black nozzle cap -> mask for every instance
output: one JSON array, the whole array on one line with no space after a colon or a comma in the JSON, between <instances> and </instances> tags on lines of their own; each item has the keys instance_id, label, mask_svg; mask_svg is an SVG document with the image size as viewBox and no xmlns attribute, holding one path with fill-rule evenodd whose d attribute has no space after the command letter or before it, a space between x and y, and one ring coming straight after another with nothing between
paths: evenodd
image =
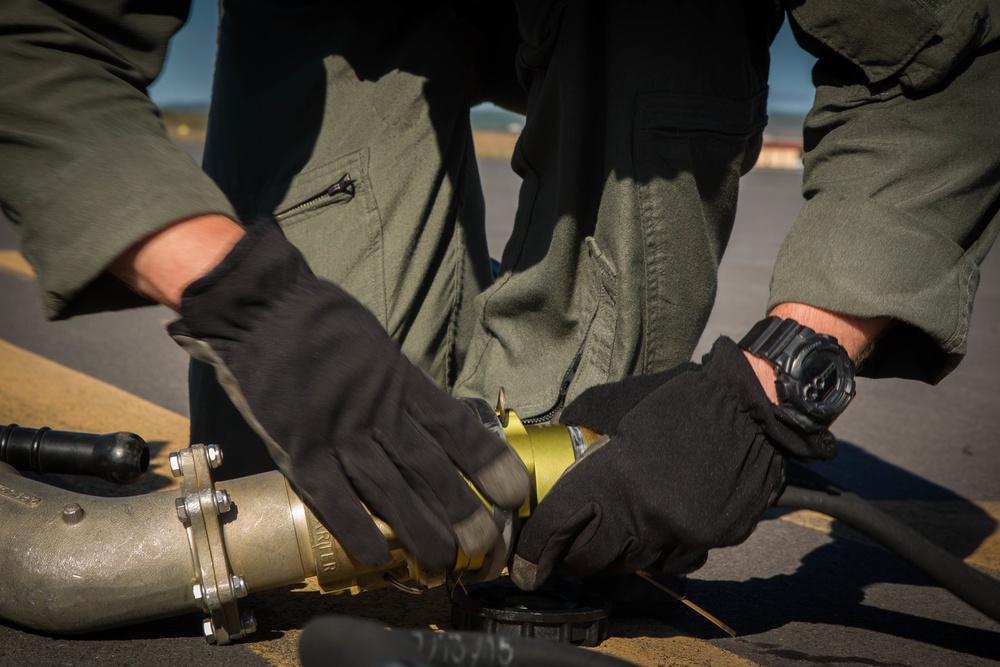
<instances>
[{"instance_id":1,"label":"black nozzle cap","mask_svg":"<svg viewBox=\"0 0 1000 667\"><path fill-rule=\"evenodd\" d=\"M77 474L98 477L117 484L128 484L137 480L148 469L150 455L145 441L138 435L128 432L116 432L104 434L94 434L52 430L45 427L38 429L22 427L13 424L0 427L0 459L17 469L45 473Z\"/></svg>"}]
</instances>

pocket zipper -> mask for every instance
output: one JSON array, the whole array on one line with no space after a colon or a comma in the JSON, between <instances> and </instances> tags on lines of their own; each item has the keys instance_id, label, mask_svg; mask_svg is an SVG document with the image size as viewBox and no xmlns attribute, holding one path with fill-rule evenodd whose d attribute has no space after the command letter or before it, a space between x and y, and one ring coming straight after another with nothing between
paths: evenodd
<instances>
[{"instance_id":1,"label":"pocket zipper","mask_svg":"<svg viewBox=\"0 0 1000 667\"><path fill-rule=\"evenodd\" d=\"M355 185L349 173L345 173L338 181L316 194L292 206L274 214L275 219L279 221L303 210L317 205L335 203L353 198L355 191Z\"/></svg>"},{"instance_id":2,"label":"pocket zipper","mask_svg":"<svg viewBox=\"0 0 1000 667\"><path fill-rule=\"evenodd\" d=\"M567 397L569 388L573 380L582 357L582 353L577 353L565 375L560 387L555 405L549 410L543 414L534 417L526 418L521 420L522 424L527 425L531 425L540 424L548 422L565 407Z\"/></svg>"}]
</instances>

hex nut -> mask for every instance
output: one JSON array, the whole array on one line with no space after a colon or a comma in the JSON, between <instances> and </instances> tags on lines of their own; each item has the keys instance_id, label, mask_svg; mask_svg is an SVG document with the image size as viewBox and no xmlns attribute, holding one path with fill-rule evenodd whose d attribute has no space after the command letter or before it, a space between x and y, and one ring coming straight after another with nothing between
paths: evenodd
<instances>
[{"instance_id":1,"label":"hex nut","mask_svg":"<svg viewBox=\"0 0 1000 667\"><path fill-rule=\"evenodd\" d=\"M245 578L240 575L234 575L231 577L231 581L234 597L238 599L244 598L250 593Z\"/></svg>"},{"instance_id":2,"label":"hex nut","mask_svg":"<svg viewBox=\"0 0 1000 667\"><path fill-rule=\"evenodd\" d=\"M203 622L203 634L210 642L215 641L215 630L214 625L211 618L206 618Z\"/></svg>"},{"instance_id":3,"label":"hex nut","mask_svg":"<svg viewBox=\"0 0 1000 667\"><path fill-rule=\"evenodd\" d=\"M252 610L244 609L241 613L241 624L244 635L251 634L257 631L257 620Z\"/></svg>"},{"instance_id":4,"label":"hex nut","mask_svg":"<svg viewBox=\"0 0 1000 667\"><path fill-rule=\"evenodd\" d=\"M215 497L216 506L220 515L229 512L232 506L232 502L229 493L225 490L216 490Z\"/></svg>"},{"instance_id":5,"label":"hex nut","mask_svg":"<svg viewBox=\"0 0 1000 667\"><path fill-rule=\"evenodd\" d=\"M180 498L175 499L175 506L178 518L185 524L189 521L189 517L184 498L180 497Z\"/></svg>"},{"instance_id":6,"label":"hex nut","mask_svg":"<svg viewBox=\"0 0 1000 667\"><path fill-rule=\"evenodd\" d=\"M216 444L210 444L206 446L206 455L210 466L213 470L217 468L223 463L223 456L221 447Z\"/></svg>"},{"instance_id":7,"label":"hex nut","mask_svg":"<svg viewBox=\"0 0 1000 667\"><path fill-rule=\"evenodd\" d=\"M174 477L179 477L183 474L181 469L180 458L178 452L174 452L169 455L169 465L171 472Z\"/></svg>"}]
</instances>

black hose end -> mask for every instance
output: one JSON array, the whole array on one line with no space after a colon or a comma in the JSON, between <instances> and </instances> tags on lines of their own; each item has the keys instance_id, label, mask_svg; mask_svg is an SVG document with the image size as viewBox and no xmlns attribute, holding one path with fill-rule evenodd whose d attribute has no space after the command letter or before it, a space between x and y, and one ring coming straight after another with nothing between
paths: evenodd
<instances>
[{"instance_id":1,"label":"black hose end","mask_svg":"<svg viewBox=\"0 0 1000 667\"><path fill-rule=\"evenodd\" d=\"M148 470L150 458L149 450L143 438L134 433L121 431L102 435L93 453L94 475L117 484L129 484L137 480Z\"/></svg>"},{"instance_id":2,"label":"black hose end","mask_svg":"<svg viewBox=\"0 0 1000 667\"><path fill-rule=\"evenodd\" d=\"M32 471L40 474L53 473L85 475L98 477L117 484L127 484L135 481L148 470L150 455L146 443L140 436L129 432L118 432L103 434L82 433L52 430L46 427L36 429L11 424L0 427L0 461L8 463L18 470Z\"/></svg>"}]
</instances>

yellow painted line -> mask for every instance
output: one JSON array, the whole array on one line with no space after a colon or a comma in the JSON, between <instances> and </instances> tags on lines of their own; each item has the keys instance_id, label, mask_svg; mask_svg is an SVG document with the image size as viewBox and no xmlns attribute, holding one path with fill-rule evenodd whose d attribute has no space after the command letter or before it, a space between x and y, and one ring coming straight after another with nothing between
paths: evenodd
<instances>
[{"instance_id":1,"label":"yellow painted line","mask_svg":"<svg viewBox=\"0 0 1000 667\"><path fill-rule=\"evenodd\" d=\"M1000 574L1000 501L961 502L957 501L876 501L872 503L883 511L913 528L926 538L964 559L968 563ZM783 520L828 534L833 531L834 519L808 510L800 510L781 516Z\"/></svg>"},{"instance_id":2,"label":"yellow painted line","mask_svg":"<svg viewBox=\"0 0 1000 667\"><path fill-rule=\"evenodd\" d=\"M826 515L809 510L797 510L788 514L782 515L780 518L785 521L829 535L833 529L834 519Z\"/></svg>"},{"instance_id":3,"label":"yellow painted line","mask_svg":"<svg viewBox=\"0 0 1000 667\"><path fill-rule=\"evenodd\" d=\"M144 438L150 446L151 461L149 471L134 489L177 488L178 484L171 474L167 459L169 453L188 446L189 420L184 417L94 378L66 367L4 341L0 340L0 424L13 423L33 427L49 426L53 429L100 433L119 431L132 431Z\"/></svg>"},{"instance_id":4,"label":"yellow painted line","mask_svg":"<svg viewBox=\"0 0 1000 667\"><path fill-rule=\"evenodd\" d=\"M265 642L261 641L243 644L251 651L275 667L300 667L301 663L298 654L298 645L302 632L300 628L283 630L283 635L279 638Z\"/></svg>"},{"instance_id":5,"label":"yellow painted line","mask_svg":"<svg viewBox=\"0 0 1000 667\"><path fill-rule=\"evenodd\" d=\"M35 275L34 271L21 254L21 253L15 250L0 250L0 271L12 274L18 277L26 279L33 279Z\"/></svg>"},{"instance_id":6,"label":"yellow painted line","mask_svg":"<svg viewBox=\"0 0 1000 667\"><path fill-rule=\"evenodd\" d=\"M1000 529L995 529L993 533L983 540L979 546L965 560L975 565L979 565L989 569L1000 575ZM1000 501L991 501L974 503L996 521L996 525L1000 526Z\"/></svg>"},{"instance_id":7,"label":"yellow painted line","mask_svg":"<svg viewBox=\"0 0 1000 667\"><path fill-rule=\"evenodd\" d=\"M705 641L685 636L659 637L653 636L641 637L610 637L594 650L644 667L661 667L665 665L672 667L759 667L759 663L748 660Z\"/></svg>"}]
</instances>

